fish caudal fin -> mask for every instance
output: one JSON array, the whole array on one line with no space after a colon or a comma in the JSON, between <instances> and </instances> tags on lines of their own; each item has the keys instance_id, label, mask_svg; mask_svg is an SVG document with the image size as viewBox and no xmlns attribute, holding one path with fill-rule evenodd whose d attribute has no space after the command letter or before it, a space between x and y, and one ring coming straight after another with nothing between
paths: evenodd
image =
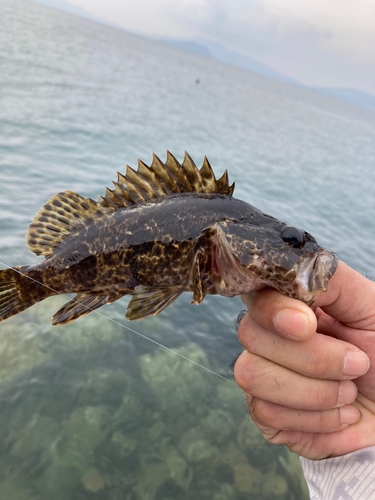
<instances>
[{"instance_id":1,"label":"fish caudal fin","mask_svg":"<svg viewBox=\"0 0 375 500\"><path fill-rule=\"evenodd\" d=\"M17 270L11 269L0 270L0 321L4 320L21 312L42 299L46 296L39 296L33 295L32 290L38 288L38 286L32 282L28 283L29 279L16 271L20 268L14 268Z\"/></svg>"}]
</instances>

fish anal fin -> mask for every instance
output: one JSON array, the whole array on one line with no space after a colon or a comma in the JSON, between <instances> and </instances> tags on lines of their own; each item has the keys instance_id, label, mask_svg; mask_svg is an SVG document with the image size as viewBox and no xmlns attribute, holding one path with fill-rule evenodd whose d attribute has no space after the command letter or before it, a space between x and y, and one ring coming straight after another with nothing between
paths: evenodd
<instances>
[{"instance_id":1,"label":"fish anal fin","mask_svg":"<svg viewBox=\"0 0 375 500\"><path fill-rule=\"evenodd\" d=\"M193 295L193 299L191 303L198 304L203 301L206 294L206 290L202 288L201 273L201 263L203 256L203 250L199 250L196 254L192 272Z\"/></svg>"},{"instance_id":2,"label":"fish anal fin","mask_svg":"<svg viewBox=\"0 0 375 500\"><path fill-rule=\"evenodd\" d=\"M76 297L71 300L57 311L53 317L52 325L63 325L81 317L102 306L107 303L112 303L123 295L98 295L83 293L78 293Z\"/></svg>"},{"instance_id":3,"label":"fish anal fin","mask_svg":"<svg viewBox=\"0 0 375 500\"><path fill-rule=\"evenodd\" d=\"M90 219L94 219L104 216L112 210L88 198L85 198L71 191L65 191L53 196L44 206L33 219L26 234L26 241L28 246L31 251L38 255L42 255L47 257L52 255L55 248L59 246L75 227L85 224Z\"/></svg>"},{"instance_id":4,"label":"fish anal fin","mask_svg":"<svg viewBox=\"0 0 375 500\"><path fill-rule=\"evenodd\" d=\"M130 320L140 320L150 316L154 316L160 313L174 301L182 292L182 290L174 286L158 287L150 287L141 285L135 288L135 293L132 297L131 301L129 302L126 314L126 318Z\"/></svg>"}]
</instances>

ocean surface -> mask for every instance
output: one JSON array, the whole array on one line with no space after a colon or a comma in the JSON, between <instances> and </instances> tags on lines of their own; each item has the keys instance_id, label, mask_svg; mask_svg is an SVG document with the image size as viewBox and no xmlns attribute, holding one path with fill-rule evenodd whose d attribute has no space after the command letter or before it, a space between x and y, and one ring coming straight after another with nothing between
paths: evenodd
<instances>
[{"instance_id":1,"label":"ocean surface","mask_svg":"<svg viewBox=\"0 0 375 500\"><path fill-rule=\"evenodd\" d=\"M349 104L105 26L21 0L1 0L0 9L0 267L37 263L40 259L27 249L24 237L31 219L53 194L68 189L95 200L116 177L116 171L124 172L126 163L135 168L137 157L150 164L153 151L163 160L167 148L181 161L186 149L199 166L206 154L218 176L227 168L231 181L236 181L235 196L280 219L310 231L320 243L364 275L375 280L375 202L375 113ZM234 322L242 306L239 298L207 297L200 306L190 305L191 294L184 294L159 316L134 323L125 320L126 298L102 309L66 326L51 327L51 316L67 300L63 296L49 299L0 324L0 500L76 500L81 499L120 500L275 500L302 500L308 497L297 457L284 448L266 444L247 416L245 399L228 372L229 363L241 348L236 338ZM216 375L159 346L158 342L216 373Z\"/></svg>"}]
</instances>

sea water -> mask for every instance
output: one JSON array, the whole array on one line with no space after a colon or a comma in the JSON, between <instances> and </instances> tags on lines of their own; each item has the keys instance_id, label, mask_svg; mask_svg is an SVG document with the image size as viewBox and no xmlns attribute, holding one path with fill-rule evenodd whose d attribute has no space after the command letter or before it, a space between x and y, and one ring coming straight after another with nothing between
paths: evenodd
<instances>
[{"instance_id":1,"label":"sea water","mask_svg":"<svg viewBox=\"0 0 375 500\"><path fill-rule=\"evenodd\" d=\"M236 181L235 196L278 218L310 231L319 242L361 273L375 280L375 200L375 116L374 112L152 41L129 33L20 0L2 0L0 8L0 261L9 266L37 263L40 259L28 251L24 238L30 220L53 194L68 189L95 200L128 164L135 167L137 157L150 164L153 151L164 161L167 148L181 161L186 149L200 167L205 154L219 177L227 167L231 181ZM50 299L0 324L0 499L45 500L101 499L106 500L185 500L304 499L307 495L297 457L285 449L266 444L247 416L245 399L226 369L241 347L236 338L234 321L242 306L239 298L207 297L200 306L190 305L191 295L184 294L159 316L135 323L124 320L127 298L99 310L110 320L93 313L69 325L51 328L51 316L67 300L61 297ZM231 380L224 380L124 328L131 328Z\"/></svg>"}]
</instances>

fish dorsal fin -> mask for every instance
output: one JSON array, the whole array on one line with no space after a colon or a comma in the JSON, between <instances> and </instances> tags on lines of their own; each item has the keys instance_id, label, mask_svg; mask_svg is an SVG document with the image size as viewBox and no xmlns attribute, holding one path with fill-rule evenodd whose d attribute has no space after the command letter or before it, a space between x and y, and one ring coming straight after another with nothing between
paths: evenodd
<instances>
[{"instance_id":1,"label":"fish dorsal fin","mask_svg":"<svg viewBox=\"0 0 375 500\"><path fill-rule=\"evenodd\" d=\"M127 165L125 175L118 174L118 181L113 183L116 189L111 190L107 188L105 197L99 197L99 204L107 208L111 207L115 209L130 206L168 196L172 194L185 193L215 193L233 195L234 183L229 187L227 170L220 179L216 179L212 169L205 156L203 166L199 170L190 156L186 151L182 165L168 150L165 164L154 153L152 163L149 167L139 159L137 172Z\"/></svg>"},{"instance_id":2,"label":"fish dorsal fin","mask_svg":"<svg viewBox=\"0 0 375 500\"><path fill-rule=\"evenodd\" d=\"M59 246L64 239L69 235L73 228L83 224L89 220L105 215L115 209L111 205L105 206L88 198L84 198L77 194L71 191L65 191L53 196L44 206L33 219L26 234L26 241L28 246L31 251L38 255L48 257L52 255L55 248Z\"/></svg>"},{"instance_id":3,"label":"fish dorsal fin","mask_svg":"<svg viewBox=\"0 0 375 500\"><path fill-rule=\"evenodd\" d=\"M149 167L139 159L137 172L127 165L125 175L119 173L113 189L106 188L105 196L99 196L98 202L84 198L70 191L66 191L53 196L35 217L30 225L26 235L27 244L31 251L38 255L49 257L71 232L72 228L85 223L89 219L93 219L110 213L116 210L163 198L174 194L187 193L215 193L227 195L233 195L234 183L229 187L228 176L226 169L220 180L216 178L206 156L200 170L186 151L182 165L168 150L165 164L154 153L152 163Z\"/></svg>"}]
</instances>

